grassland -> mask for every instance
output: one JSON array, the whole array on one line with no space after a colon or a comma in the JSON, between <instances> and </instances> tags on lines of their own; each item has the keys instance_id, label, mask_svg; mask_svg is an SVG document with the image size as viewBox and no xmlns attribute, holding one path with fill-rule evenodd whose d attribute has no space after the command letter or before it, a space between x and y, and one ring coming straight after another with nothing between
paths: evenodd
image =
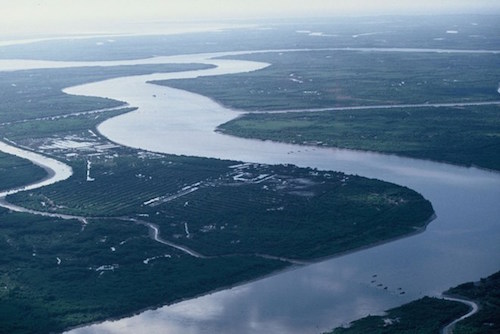
<instances>
[{"instance_id":1,"label":"grassland","mask_svg":"<svg viewBox=\"0 0 500 334\"><path fill-rule=\"evenodd\" d=\"M131 36L98 37L78 40L71 39L51 40L29 45L22 44L0 47L0 58L14 58L33 59L33 47L36 47L36 59L61 60L106 60L147 58L156 55L188 54L202 52L279 49L341 47L376 47L474 49L497 49L500 42L498 15L446 15L438 18L431 16L415 16L353 17L317 18L306 20L264 20L236 23L237 29L221 29L216 31L167 35ZM459 30L456 34L447 33L448 30ZM163 28L159 22L159 31ZM238 27L240 23L245 27Z\"/></svg>"},{"instance_id":2,"label":"grassland","mask_svg":"<svg viewBox=\"0 0 500 334\"><path fill-rule=\"evenodd\" d=\"M418 300L387 311L384 316L369 316L353 322L346 328L336 328L331 334L381 333L387 334L418 333L438 333L445 326L468 312L468 306L462 303L435 298L425 297ZM480 306L478 313L457 323L452 333L461 334L473 334L477 333L488 334L498 333L500 326L499 312L500 308L500 272L498 272L475 283L466 283L449 290L445 293L478 302Z\"/></svg>"},{"instance_id":3,"label":"grassland","mask_svg":"<svg viewBox=\"0 0 500 334\"><path fill-rule=\"evenodd\" d=\"M435 108L383 109L292 113L278 114L249 114L222 125L219 130L224 133L244 137L278 141L306 145L315 145L372 151L445 162L458 165L477 166L489 169L500 170L500 106L470 106L457 108Z\"/></svg>"}]
</instances>

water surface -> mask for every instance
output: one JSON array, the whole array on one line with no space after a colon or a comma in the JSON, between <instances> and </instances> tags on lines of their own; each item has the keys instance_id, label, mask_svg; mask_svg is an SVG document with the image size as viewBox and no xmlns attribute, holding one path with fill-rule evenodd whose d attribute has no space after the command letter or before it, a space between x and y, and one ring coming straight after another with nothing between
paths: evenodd
<instances>
[{"instance_id":1,"label":"water surface","mask_svg":"<svg viewBox=\"0 0 500 334\"><path fill-rule=\"evenodd\" d=\"M253 62L208 59L208 55L200 55L198 59L192 55L190 60L218 65L216 69L120 78L66 89L68 93L108 97L128 102L139 110L108 120L99 126L99 131L112 140L124 145L159 152L275 164L290 163L300 166L339 171L383 180L409 187L421 193L432 202L437 216L425 233L414 236L270 277L230 289L158 309L144 312L137 316L75 330L71 333L132 333L142 330L152 333L318 333L369 314L379 313L386 309L426 295L437 295L452 286L491 274L500 268L500 229L499 225L500 175L493 172L395 156L349 150L309 147L231 137L213 132L216 126L237 116L237 112L225 108L205 97L180 90L152 85L146 81L176 78L192 78L204 75L231 73L260 69L267 65Z\"/></svg>"}]
</instances>

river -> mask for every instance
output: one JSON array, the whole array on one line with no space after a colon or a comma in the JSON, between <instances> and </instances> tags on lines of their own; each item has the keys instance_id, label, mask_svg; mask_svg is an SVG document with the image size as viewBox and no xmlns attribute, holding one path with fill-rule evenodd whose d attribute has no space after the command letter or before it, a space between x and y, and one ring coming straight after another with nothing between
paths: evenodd
<instances>
[{"instance_id":1,"label":"river","mask_svg":"<svg viewBox=\"0 0 500 334\"><path fill-rule=\"evenodd\" d=\"M128 102L139 110L108 120L99 126L99 131L113 141L125 145L159 152L267 163L288 163L327 170L335 170L393 182L417 190L432 202L438 217L423 234L278 275L258 281L114 322L109 322L76 331L76 333L99 332L134 332L145 327L148 332L197 333L263 333L297 333L320 332L368 314L381 312L385 309L425 295L436 295L454 285L490 274L500 267L499 250L500 231L498 226L500 190L499 174L473 168L464 168L439 163L357 151L298 146L230 137L213 132L215 127L239 115L239 113L225 108L206 97L180 90L147 84L147 81L241 72L263 68L267 65L251 62L211 59L209 55L191 55L189 61L213 64L218 68L206 70L121 78L70 88L66 93L107 97Z\"/></svg>"},{"instance_id":2,"label":"river","mask_svg":"<svg viewBox=\"0 0 500 334\"><path fill-rule=\"evenodd\" d=\"M498 270L500 266L500 205L500 175L494 172L381 154L348 150L307 147L230 137L214 132L215 127L241 114L223 107L208 98L196 94L146 83L148 81L242 72L263 69L267 64L245 61L212 59L210 54L161 58L163 62L196 62L218 65L215 69L119 78L65 89L66 93L107 97L124 101L140 109L111 119L99 125L99 131L112 140L124 145L159 152L276 164L287 163L327 170L333 170L384 180L409 187L421 193L432 202L437 216L424 233L272 276L235 287L117 321L110 321L73 330L69 333L285 333L318 333L369 314L374 314L425 295L438 295L449 287L486 276Z\"/></svg>"},{"instance_id":3,"label":"river","mask_svg":"<svg viewBox=\"0 0 500 334\"><path fill-rule=\"evenodd\" d=\"M26 159L30 160L34 164L41 167L46 170L48 176L43 179L28 185L21 186L16 188L3 191L0 192L0 199L4 198L8 195L23 191L35 189L65 180L71 176L73 172L71 167L59 161L25 149L11 145L8 143L0 141L0 151ZM14 206L10 204L9 209L12 209Z\"/></svg>"}]
</instances>

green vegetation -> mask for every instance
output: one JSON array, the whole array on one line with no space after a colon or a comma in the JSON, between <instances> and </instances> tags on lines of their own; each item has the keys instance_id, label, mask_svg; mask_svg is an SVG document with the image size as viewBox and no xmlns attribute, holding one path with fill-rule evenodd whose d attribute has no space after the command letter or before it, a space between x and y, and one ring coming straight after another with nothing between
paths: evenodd
<instances>
[{"instance_id":1,"label":"green vegetation","mask_svg":"<svg viewBox=\"0 0 500 334\"><path fill-rule=\"evenodd\" d=\"M34 165L29 161L0 152L0 190L6 190L35 182L46 176L46 172L40 167Z\"/></svg>"},{"instance_id":2,"label":"green vegetation","mask_svg":"<svg viewBox=\"0 0 500 334\"><path fill-rule=\"evenodd\" d=\"M4 114L6 123L0 124L0 134L16 142L63 160L74 168L74 174L69 180L36 190L10 196L9 200L38 210L87 216L90 223L83 228L77 222L0 211L0 248L5 255L0 262L0 327L9 333L50 332L113 317L123 316L148 307L174 302L265 275L291 264L260 256L267 255L301 259L316 259L406 235L422 229L433 213L430 203L411 190L375 180L299 168L293 166L239 165L235 162L155 154L120 147L109 142L95 131L96 125L108 118L130 110L126 108L96 113L72 114L103 107L98 100L89 99L75 109L70 108L75 97L63 96L60 101L47 90L37 98L57 101L53 108L41 108L36 115ZM208 258L196 258L150 239L147 228L131 219L157 224L163 239L190 247ZM70 71L55 70L43 73L66 86ZM25 161L8 157L11 161L4 174L12 175L14 165L22 165ZM61 142L91 143L87 146L57 146ZM15 182L31 182L33 177L25 172ZM26 101L19 100L11 107L25 110ZM90 176L94 181L87 181L87 161L91 162ZM80 81L92 80L90 75L78 77Z\"/></svg>"},{"instance_id":3,"label":"green vegetation","mask_svg":"<svg viewBox=\"0 0 500 334\"><path fill-rule=\"evenodd\" d=\"M327 256L369 245L417 231L423 228L433 213L431 205L420 195L408 189L379 181L338 173L320 172L288 166L245 165L238 168L228 168L229 162L208 159L147 157L140 160L129 156L92 162L92 182L86 182L86 161L76 161L72 163L75 174L69 180L39 189L9 196L10 202L37 210L88 216L105 216L112 217L139 214L146 220L160 225L164 239L182 243L206 255L243 254L259 254L306 259Z\"/></svg>"},{"instance_id":4,"label":"green vegetation","mask_svg":"<svg viewBox=\"0 0 500 334\"><path fill-rule=\"evenodd\" d=\"M418 300L387 311L384 316L369 316L353 322L346 328L336 328L331 334L381 333L387 334L418 333L438 333L442 328L469 311L469 307L462 303L435 298L425 297ZM499 332L500 324L500 271L475 283L466 283L450 289L445 294L469 299L479 303L480 309L477 313L457 323L453 330L454 334L491 334Z\"/></svg>"},{"instance_id":5,"label":"green vegetation","mask_svg":"<svg viewBox=\"0 0 500 334\"><path fill-rule=\"evenodd\" d=\"M247 111L304 109L355 106L484 101L498 100L498 80L500 60L499 55L476 54L418 53L332 51L266 53L240 56L236 57L273 63L270 67L260 71L221 77L206 77L193 80L180 80L160 81L155 83L189 90L209 96L230 107ZM380 152L469 166L473 165L494 170L500 170L500 135L499 106L486 106L377 109L271 114L248 114L221 126L220 131L237 136L310 145L319 145Z\"/></svg>"},{"instance_id":6,"label":"green vegetation","mask_svg":"<svg viewBox=\"0 0 500 334\"><path fill-rule=\"evenodd\" d=\"M454 329L454 334L492 334L500 332L500 271L490 276L475 283L465 283L449 290L446 293L450 295L455 295L462 296L479 303L480 308L479 312L472 316L463 320L456 325Z\"/></svg>"},{"instance_id":7,"label":"green vegetation","mask_svg":"<svg viewBox=\"0 0 500 334\"><path fill-rule=\"evenodd\" d=\"M73 166L75 174L67 181L8 197L14 203L42 211L88 216L89 224L83 228L78 222L13 213L0 209L0 330L12 333L57 331L89 322L130 314L144 308L174 302L265 275L291 265L286 259L278 261L271 257L314 260L421 231L433 214L431 204L412 190L375 180L290 166L271 166L156 154L115 146L94 131L98 122L130 110L126 108L98 113L74 115L79 112L118 106L121 102L98 98L69 96L60 91L63 87L125 75L203 68L196 64L74 68L0 73L0 135L21 144L54 156ZM496 101L500 68L499 55L319 51L245 55L240 58L270 62L274 65L260 72L161 83L206 94L229 106L247 110L270 110L409 103ZM332 146L378 151L500 170L498 106L483 107L390 109L262 115L252 114L225 125L220 131L243 136L305 144ZM404 332L434 333L451 320L464 313L465 305L436 299L426 298L390 311L387 316L369 318L337 333L386 331L389 327ZM388 46L377 40L353 39L352 34L366 31L336 30L343 37L333 41L297 33L291 26L263 42L266 32L255 30L238 44L225 43L236 35L223 32L212 35L214 50L263 47ZM170 37L150 36L137 46L134 38L119 39L115 52L124 58L169 52L199 52L199 38L171 37L182 43L166 51ZM464 293L486 299L483 309L490 313L463 322L456 330L497 329L498 296L490 283L460 286ZM0 189L31 182L44 172L18 159L0 154ZM383 33L392 46L441 46L429 37L436 32L429 30L407 42L396 33ZM143 222L158 225L162 239L185 246L206 256L198 259L151 239ZM93 39L68 52L82 51L82 58L99 58L99 53L84 47ZM91 144L87 147L58 147L53 144L64 140ZM446 46L462 45L449 36ZM91 165L90 181L87 177L88 161ZM488 41L490 48L495 45L493 37Z\"/></svg>"},{"instance_id":8,"label":"green vegetation","mask_svg":"<svg viewBox=\"0 0 500 334\"><path fill-rule=\"evenodd\" d=\"M45 333L59 331L77 325L129 314L145 308L172 302L202 294L224 286L228 286L263 275L284 267L284 262L244 255L225 258L196 259L150 239L144 226L114 219L92 220L84 229L75 221L66 221L23 214L10 213L0 208L0 247L2 254L0 262L0 328L2 333Z\"/></svg>"},{"instance_id":9,"label":"green vegetation","mask_svg":"<svg viewBox=\"0 0 500 334\"><path fill-rule=\"evenodd\" d=\"M328 51L311 51L305 52L266 53L229 57L236 59L245 59L265 62L273 64L260 71L222 76L202 77L195 80L179 80L157 81L156 83L188 90L211 97L229 107L249 111L303 109L345 106L457 102L484 101L498 100L498 78L500 74L500 59L499 55L479 54L418 53L392 52Z\"/></svg>"},{"instance_id":10,"label":"green vegetation","mask_svg":"<svg viewBox=\"0 0 500 334\"><path fill-rule=\"evenodd\" d=\"M117 147L92 158L91 182L86 181L85 155L70 161L76 173L70 179L39 190L18 194L12 198L26 200L23 204L42 210L74 213L91 216L104 215L109 218L91 218L84 229L78 222L14 213L0 208L0 328L9 333L52 332L91 322L129 314L148 307L170 303L249 280L286 267L289 263L261 257L254 254L267 252L272 255L305 258L324 256L410 232L423 225L432 212L430 204L413 191L378 181L287 166L241 165L235 167L233 162L152 154ZM198 259L150 239L146 227L114 216L123 215L158 224L162 238L191 247L212 257ZM198 183L199 190L183 195L181 189ZM143 204L154 197L162 197L148 205ZM185 223L189 226L190 236L186 236ZM356 237L361 226L367 230ZM64 157L64 152L53 152ZM267 179L259 178L264 173Z\"/></svg>"},{"instance_id":11,"label":"green vegetation","mask_svg":"<svg viewBox=\"0 0 500 334\"><path fill-rule=\"evenodd\" d=\"M74 113L118 106L123 104L122 102L101 98L81 96L73 96L65 94L61 90L66 87L128 75L135 75L195 69L203 69L211 66L196 64L169 64L163 65L118 66L112 67L85 67L77 68L32 70L9 72L1 72L0 77L0 99L2 103L0 107L0 123L63 115Z\"/></svg>"},{"instance_id":12,"label":"green vegetation","mask_svg":"<svg viewBox=\"0 0 500 334\"><path fill-rule=\"evenodd\" d=\"M220 131L237 136L294 143L308 145L316 145L381 152L470 166L474 165L490 169L500 170L500 106L471 106L458 108L434 108L386 109L359 110L273 114L249 114L222 125Z\"/></svg>"},{"instance_id":13,"label":"green vegetation","mask_svg":"<svg viewBox=\"0 0 500 334\"><path fill-rule=\"evenodd\" d=\"M388 310L384 316L369 316L356 321L352 322L348 328L337 328L330 334L362 334L366 333L381 334L389 334L393 333L404 334L411 334L415 333L422 334L434 334L439 333L440 329L455 319L468 312L468 307L462 303L454 302L436 298L425 297L418 300L393 309Z\"/></svg>"}]
</instances>

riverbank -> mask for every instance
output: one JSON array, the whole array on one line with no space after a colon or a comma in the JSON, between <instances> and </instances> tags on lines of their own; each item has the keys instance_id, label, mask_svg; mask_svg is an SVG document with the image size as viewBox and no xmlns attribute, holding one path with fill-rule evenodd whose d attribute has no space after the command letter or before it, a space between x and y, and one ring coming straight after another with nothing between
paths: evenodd
<instances>
[{"instance_id":1,"label":"riverbank","mask_svg":"<svg viewBox=\"0 0 500 334\"><path fill-rule=\"evenodd\" d=\"M45 229L48 225L53 230L56 225L60 231L61 227L57 220L53 220L51 225L45 224L49 221L42 220L38 221L32 226L18 225L24 229L23 235L29 235L33 237L28 239L28 244L36 249L36 255L32 257L45 266L44 271L34 272L30 269L24 269L20 272L29 272L30 279L26 282L26 278L15 278L9 275L11 281L22 282L24 287L22 293L30 297L26 300L35 301L30 304L33 308L37 303L39 299L44 300L48 297L52 302L45 303L44 310L52 315L46 317L52 322L62 317L58 314L51 313L58 310L63 302L74 294L65 290L65 279L56 280L49 284L45 284L45 289L39 292L30 291L32 284L30 280L43 281L43 277L56 271L59 277L70 276L72 286L79 286L74 293L78 293L80 287L88 283L95 287L90 291L100 291L103 300L121 300L126 297L134 300L138 296L123 286L118 287L111 272L116 274L128 284L137 281L136 271L147 269L148 280L139 282L144 287L140 292L141 297L149 289L155 289L149 283L152 277L163 277L173 270L178 271L185 267L190 277L195 273L201 274L201 279L204 280L199 261L186 259L181 252L176 252L169 248L153 246L141 241L140 247L130 247L131 241L118 239L123 236L123 231L135 230L136 236L128 238L141 240L145 231L133 229L129 226L123 226L124 220L118 224L114 218L95 218L90 220L84 231L80 229L76 234L61 232L65 242L60 241L61 236L43 244L37 241L43 233L47 233ZM95 187L100 194L102 188L108 189L106 195L109 201L117 197L111 193L120 182L127 189L133 189L131 196L135 201L139 197L139 206L146 199L183 187L182 182L169 190L158 190L158 195L152 195L150 187L147 183L140 186L134 183L149 178L144 175L154 176L157 184L159 179L170 180L184 178L185 182L190 170L193 174L191 184L197 184L200 176L211 178L207 170L209 163L213 163L214 169L213 177L217 178L220 173L224 174L230 172L225 177L229 183L234 184L235 178L242 172L237 168L248 168L247 173L252 172L259 182L257 188L265 187L271 188L276 181L269 177L274 174L278 174L282 177L286 177L290 181L297 180L301 181L296 186L302 189L294 189L305 191L304 187L314 190L320 184L316 182L301 184L309 178L321 178L322 182L333 183L345 190L350 189L350 184L358 183L353 176L347 184L341 183L345 176L341 174L327 173L330 175L317 176L311 175L305 170L297 169L291 166L282 166L278 167L251 165L235 167L234 163L214 160L165 156L142 152L142 158L137 158L137 152L116 147L115 152L120 156L114 158L114 164L122 167L110 169L110 161L95 161L92 165L92 175L95 180L91 182L84 182L84 185ZM212 272L215 277L211 277L215 284L209 288L196 280L191 284L196 285L198 289L179 288L176 284L169 283L170 290L163 287L163 295L155 291L159 297L155 305L164 305L166 301L174 302L197 296L205 296L208 291L212 294L225 288L232 287L241 288L242 282L256 281L256 277L261 278L273 271L275 278L278 273L275 269L280 269L289 264L284 262L251 254L247 255L237 253L232 256L223 256L219 258L213 256L205 261L203 266L207 272ZM69 192L61 197L68 200L72 196L78 196L82 197L76 201L80 206L84 197L87 201L94 196L88 196L84 191L76 192L72 190L79 187L85 178L87 170L87 161L86 157L81 157L83 163L71 162L75 178L50 187L42 201L49 203L48 198L52 201L56 200L51 206L61 204L54 196L54 187ZM67 252L66 248L71 248L70 244L77 244L81 247L92 246L86 253L91 254L99 254L87 259L78 259L85 266L81 268L75 264L77 258L71 252ZM32 213L44 215L43 219L50 218L66 218L73 219L78 217L66 215L34 211L6 204L11 209L18 208L27 213ZM110 313L105 318L118 316L122 317L126 314L134 314L142 308L134 306L129 302L122 305L132 306L132 311L128 309ZM225 280L221 283L219 275L221 270L219 266L225 264L231 266L230 273L231 281ZM15 227L3 227L2 232L8 235L6 239L21 243L16 234L14 235ZM167 254L173 258L165 257L144 264L144 258L139 258L144 251L153 252L145 256L148 259ZM186 200L197 203L197 192L193 192L190 198L182 198L180 203L184 205ZM99 304L100 314L107 311L105 303L100 300ZM32 322L44 328L46 322L39 319ZM71 314L78 313L79 307L72 311L65 308L64 314ZM197 228L190 223L191 235L199 233ZM239 189L242 193L247 186L252 187L251 183L246 186L242 180ZM366 184L373 184L374 190L379 189L377 181L371 180ZM124 205L123 191L118 189L116 194L121 196L121 204ZM69 327L73 324L63 317L60 321ZM38 190L32 188L28 193L43 193L44 189ZM11 307L2 306L6 314L11 314ZM257 178L263 173L269 174L267 180ZM85 239L96 240L97 246L92 242L81 244ZM172 165L176 165L175 169L180 173L175 177L170 173L174 172ZM117 258L110 263L105 261L111 258L115 253ZM140 212L145 215L144 208L137 208L134 212ZM214 198L213 188L215 184L211 183L211 198ZM12 295L13 286L9 284L7 290ZM85 322L89 322L93 315L88 314ZM158 170L162 170L168 174L162 177ZM140 303L144 306L153 304L150 299L147 303ZM202 174L196 172L196 168L203 168ZM11 316L9 325L13 323L16 317ZM157 212L161 209L156 206L151 213ZM141 191L146 192L147 196L142 199ZM85 298L80 297L79 304L84 303ZM173 281L181 282L183 275ZM356 205L358 214L360 211L360 203ZM95 315L95 319L103 319L101 315ZM170 260L181 255L181 260ZM100 268L96 273L97 279L91 274ZM36 319L33 313L28 319ZM59 207L58 212L64 207L69 208L65 205ZM105 174L108 179L103 185ZM256 199L262 195L250 196ZM57 325L52 325L51 329L58 328ZM126 154L130 154L130 159L125 158ZM8 214L13 219L18 216ZM127 256L122 252L127 248ZM18 295L15 300L23 300ZM237 196L228 195L234 200ZM392 186L395 191L400 187ZM98 204L105 204L101 199ZM121 265L116 268L113 263ZM23 269L24 265L16 264ZM70 228L73 224L69 224L66 228ZM128 176L123 175L128 170ZM128 181L132 181L129 188ZM176 263L162 263L166 261ZM146 216L139 219L148 219ZM250 180L254 178L247 175ZM314 198L309 195L307 199ZM221 202L227 202L223 198ZM41 209L50 210L46 207ZM30 325L27 320L26 326ZM64 156L60 151L58 154ZM118 228L119 232L113 229ZM86 117L91 115L81 115ZM349 215L351 220L353 215ZM12 259L13 263L18 263ZM11 219L5 218L4 221ZM44 259L40 261L43 255ZM128 264L132 261L132 265ZM195 275L199 280L199 276Z\"/></svg>"},{"instance_id":2,"label":"riverbank","mask_svg":"<svg viewBox=\"0 0 500 334\"><path fill-rule=\"evenodd\" d=\"M254 141L247 141L246 147L256 148L249 154L245 156L244 160L250 159L279 164L284 163L295 163L299 165L314 167L323 170L341 169L349 173L353 173L391 180L395 182L420 189L438 205L438 220L429 229L429 233L420 234L409 240L404 239L362 252L353 253L349 255L313 265L288 273L272 277L268 280L260 281L234 290L238 302L221 305L221 300L211 303L222 295L229 301L231 291L224 291L180 304L194 306L187 308L186 312L182 312L183 316L189 317L189 310L197 310L196 303L206 303L207 299L218 311L213 311L213 317L209 316L210 327L215 332L222 332L213 328L215 322L219 319L219 325L227 322L231 319L231 326L241 326L241 331L245 331L245 326L250 325L248 319L240 319L246 314L251 314L249 309L242 310L245 306L242 300L249 302L248 307L253 309L256 304L260 310L277 309L265 305L266 301L277 300L282 304L280 310L285 313L280 319L287 319L288 323L284 324L291 331L302 331L306 328L313 328L311 323L300 326L293 323L294 319L302 318L307 312L321 314L339 314L338 318L332 320L331 317L322 319L317 323L344 321L350 317L355 317L359 315L359 305L355 305L356 298L351 296L363 295L363 300L370 300L374 302L370 309L379 309L386 303L400 303L404 298L390 294L394 291L379 290L369 285L369 279L375 272L379 275L382 282L391 289L396 289L401 286L408 292L404 295L413 298L422 290L427 291L448 282L440 279L439 272L444 270L449 276L449 268L443 268L428 262L441 254L441 263L453 263L454 259L435 248L437 238L441 243L455 250L469 247L467 240L474 240L478 232L473 228L486 229L491 239L495 239L496 234L488 229L488 216L495 217L494 205L488 201L496 198L497 180L496 175L474 170L467 170L446 165L423 162L395 157L343 150L334 150L311 148L304 148L291 145L284 145L274 144L264 145ZM122 96L132 95L131 99L138 104L140 112L168 111L172 109L180 115L166 113L159 118L160 114L157 112L145 121L155 122L147 124L142 130L155 130L146 132L152 136L148 140L158 141L155 131L160 133L165 128L153 129L152 124L159 125L158 119L182 120L180 114L195 116L192 108L200 107L200 111L205 110L205 117L208 110L212 113L210 117L200 118L204 121L219 117L221 111L224 117L234 117L235 113L231 111L221 109L205 99L178 91L147 85L139 81L144 79L148 80L157 76L128 79L136 80L137 86L131 91L126 89L121 91ZM320 312L302 309L294 312L287 307L294 306L293 300L294 296L298 291L307 291L307 296L301 296L298 300L304 301L304 307L309 308L310 305L319 305L325 308ZM227 152L222 152L233 157L242 155L242 147L237 145L242 142L226 136L220 150L228 148ZM405 274L392 276L395 271L383 265L387 263L396 264L406 263L410 257L413 261L411 268L404 268L412 271L409 279L405 281ZM201 140L208 141L204 136L206 126L210 133L214 129L195 118L188 122L186 133L193 138L194 129L202 131ZM300 284L283 284L291 276L298 277L297 281L308 281L325 280L329 284L304 284L303 290L299 288ZM471 201L481 207L480 213L485 216L478 219L475 209L473 220L459 209L469 208ZM115 253L109 249L124 240L114 240L112 244L103 243L102 249L104 256ZM160 270L160 274L168 275L172 267L160 269L158 267L167 265L158 261L155 266L145 266L151 270ZM134 136L140 136L144 137L144 133L137 133L143 124L136 122L128 138L135 140ZM446 205L451 199L449 194L466 193L465 198L457 198L453 195L453 212L446 209ZM422 273L428 274L429 268L433 268L429 286L424 285L429 281L417 279ZM177 142L169 143L173 137L165 138L164 130L161 142L166 145L179 146ZM465 234L471 238L464 241L461 233L455 235L457 226L467 230ZM482 244L485 253L489 252L491 246L487 235ZM229 312L238 310L240 317L221 314L220 308ZM278 282L271 288L265 288L260 292L255 292L258 287L265 286L271 282ZM250 64L233 64L230 60L226 65L237 65L236 70L240 71ZM187 149L182 145L183 154L191 155L196 148ZM450 227L455 227L453 238L448 238L446 233ZM460 263L468 263L467 256L457 252L460 256ZM318 320L314 314L307 314L308 321L314 322ZM111 87L120 88L124 81L116 80ZM111 278L107 287L114 287L121 282L116 282ZM107 277L108 271L96 282L104 287L103 277ZM469 226L468 221L480 221L479 225ZM223 261L214 267L235 264ZM265 331L266 319L260 322L261 329ZM330 309L341 304L344 311ZM353 286L367 288L360 291L353 291ZM475 203L476 194L481 196L481 203ZM135 260L142 265L144 259L136 256ZM165 309L177 309L182 306L178 304ZM155 198L157 194L153 196L145 198L143 202ZM315 303L324 299L328 299L328 303ZM334 284L342 289L329 289ZM263 64L251 64L255 68L259 68ZM108 88L108 82L101 85L103 89ZM464 272L471 273L470 268L465 267ZM169 125L180 127L185 123ZM458 241L459 246L454 245L451 241ZM183 234L185 225L180 224ZM146 105L150 102L154 103L153 107ZM346 295L337 295L340 290ZM336 303L335 300L343 300L343 303ZM199 75L199 73L188 73L188 75ZM156 295L162 291L151 291ZM459 276L464 273L453 271ZM332 271L343 275L338 277ZM129 297L134 300L130 294L121 297ZM194 102L186 106L186 101ZM199 325L205 328L206 322ZM103 236L114 234L106 232ZM199 263L192 262L196 268ZM121 266L116 273L125 268ZM221 153L216 151L209 154L216 154ZM302 314L301 318L293 314ZM200 180L193 180L190 185ZM164 145L163 150L170 149ZM261 266L262 262L254 261ZM99 93L107 93L106 89ZM145 117L143 112L139 118ZM93 172L97 165L93 164ZM457 266L456 270L465 266ZM459 215L458 220L453 214ZM147 277L151 280L151 273ZM293 289L282 290L288 287ZM158 251L163 254L163 249ZM258 297L264 298L257 301ZM171 98L176 96L178 100ZM180 204L185 205L184 200ZM290 298L286 302L285 297ZM328 308L328 312L323 311Z\"/></svg>"},{"instance_id":3,"label":"riverbank","mask_svg":"<svg viewBox=\"0 0 500 334\"><path fill-rule=\"evenodd\" d=\"M220 135L216 138L212 132L219 120L237 115L205 98L177 90L140 84L145 81L155 80L160 76L148 76L79 87L74 92L99 95L129 101L120 86L134 85L134 91L148 100L150 95L162 98L155 100L155 109L151 108L146 101L134 96L130 98L131 104L139 107L138 112L107 121L100 128L101 132L115 141L129 146L162 152L182 152L189 155L202 155L221 158L228 156L244 160L272 163L291 163L316 167L325 170L338 169L384 179L418 189L423 192L439 205L437 224L432 224L430 232L382 246L328 261L329 265L342 263L353 271L348 280L362 284L374 273L385 272L383 282L392 287L403 286L407 293L396 301L393 291L381 298L396 303L418 296L420 290L433 291L437 286L445 284L439 272L445 270L428 261L441 255L451 262L448 252L439 254L435 248L437 239L443 240L443 234L447 228L456 230L457 224L467 227L468 215L456 210L450 211L445 204L451 200L445 193L467 193L470 197L460 204L453 203L457 208L465 208L476 195L469 185L485 185L484 180L496 182L494 174L429 162L368 153L312 147L302 147L265 142L249 141L243 147L241 139ZM244 305L234 306L232 295L242 294L254 303L258 295L262 309L266 309L266 299L270 294L269 288L263 288L267 297L260 296L259 287L273 285L273 295L282 296L285 292L272 282L281 282L292 276L301 277L302 273L313 272L319 267L326 267L325 263L295 270L292 275L283 274L239 288L233 294L225 291L167 307L114 323L108 322L92 327L92 331L102 327L108 330L125 323L129 326L146 326L140 319L149 318L153 313L162 326L184 328L178 322L175 310L181 308L195 308L201 303L224 305L231 304L232 308L241 309L242 314L249 314ZM410 283L406 277L392 277L392 269L387 269L386 263L404 263L409 258L419 258L412 268L413 275ZM335 321L358 314L355 305L344 302L358 293L348 288L342 296L334 296L332 300L343 300L343 307L350 315L344 315ZM429 271L428 267L432 267L433 284L425 285L429 280L416 278ZM235 317L231 325L246 329L247 321L241 317ZM467 242L460 236L461 241L449 239L446 244L462 248ZM222 323L210 317L210 329L218 331ZM178 117L189 114L194 121L198 113L203 121L198 123ZM159 126L158 119L175 119L173 124L166 123ZM127 138L121 138L119 132L112 129L127 129ZM211 150L207 145L217 140L218 151ZM346 278L335 277L335 282L343 282L342 287L347 287ZM189 312L185 310L184 321L193 324ZM195 142L200 146L186 144L186 140L192 144L193 136L203 139ZM310 298L322 299L308 287ZM183 128L189 129L189 135L183 136L179 130ZM287 329L297 331L302 327L293 325ZM147 129L149 140L141 133L142 129ZM155 127L147 126L156 118ZM362 265L366 266L362 273L357 272ZM248 149L252 153L245 155L241 153ZM168 106L162 107L163 101L169 101ZM188 75L196 76L203 75L199 72ZM355 269L350 261L358 263ZM197 130L198 136L193 135L193 129ZM457 261L464 263L462 255ZM336 314L344 314L339 310L334 310ZM424 257L428 263L420 263ZM302 308L297 314L306 312ZM216 317L227 321L227 317ZM320 290L323 295L327 295L326 291ZM247 290L252 292L250 297Z\"/></svg>"},{"instance_id":4,"label":"riverbank","mask_svg":"<svg viewBox=\"0 0 500 334\"><path fill-rule=\"evenodd\" d=\"M40 154L17 147L2 141L0 141L0 151L12 155L28 160L35 165L41 167L46 172L46 176L35 182L11 189L0 192L0 198L4 198L8 195L11 195L23 191L36 189L68 179L73 173L71 167L55 159L44 156Z\"/></svg>"},{"instance_id":5,"label":"riverbank","mask_svg":"<svg viewBox=\"0 0 500 334\"><path fill-rule=\"evenodd\" d=\"M500 145L500 139L492 135L500 126L498 119L499 108L497 102L475 104L471 103L454 107L446 106L395 106L390 108L368 107L342 110L308 111L292 112L276 114L261 114L249 113L222 125L217 130L230 135L304 145L315 145L319 147L334 147L393 154L421 159L426 159L465 166L473 166L500 171L500 154L496 148Z\"/></svg>"},{"instance_id":6,"label":"riverbank","mask_svg":"<svg viewBox=\"0 0 500 334\"><path fill-rule=\"evenodd\" d=\"M500 285L500 271L486 278L482 278L479 282L465 283L448 290L439 298L431 298L427 297L405 305L387 311L381 316L370 316L353 322L344 328L337 328L330 333L337 334L349 334L364 333L368 331L383 330L386 334L395 333L410 332L414 330L419 332L432 334L438 332L444 334L480 333L484 334L497 333L500 326L498 315L500 304L498 296Z\"/></svg>"}]
</instances>

